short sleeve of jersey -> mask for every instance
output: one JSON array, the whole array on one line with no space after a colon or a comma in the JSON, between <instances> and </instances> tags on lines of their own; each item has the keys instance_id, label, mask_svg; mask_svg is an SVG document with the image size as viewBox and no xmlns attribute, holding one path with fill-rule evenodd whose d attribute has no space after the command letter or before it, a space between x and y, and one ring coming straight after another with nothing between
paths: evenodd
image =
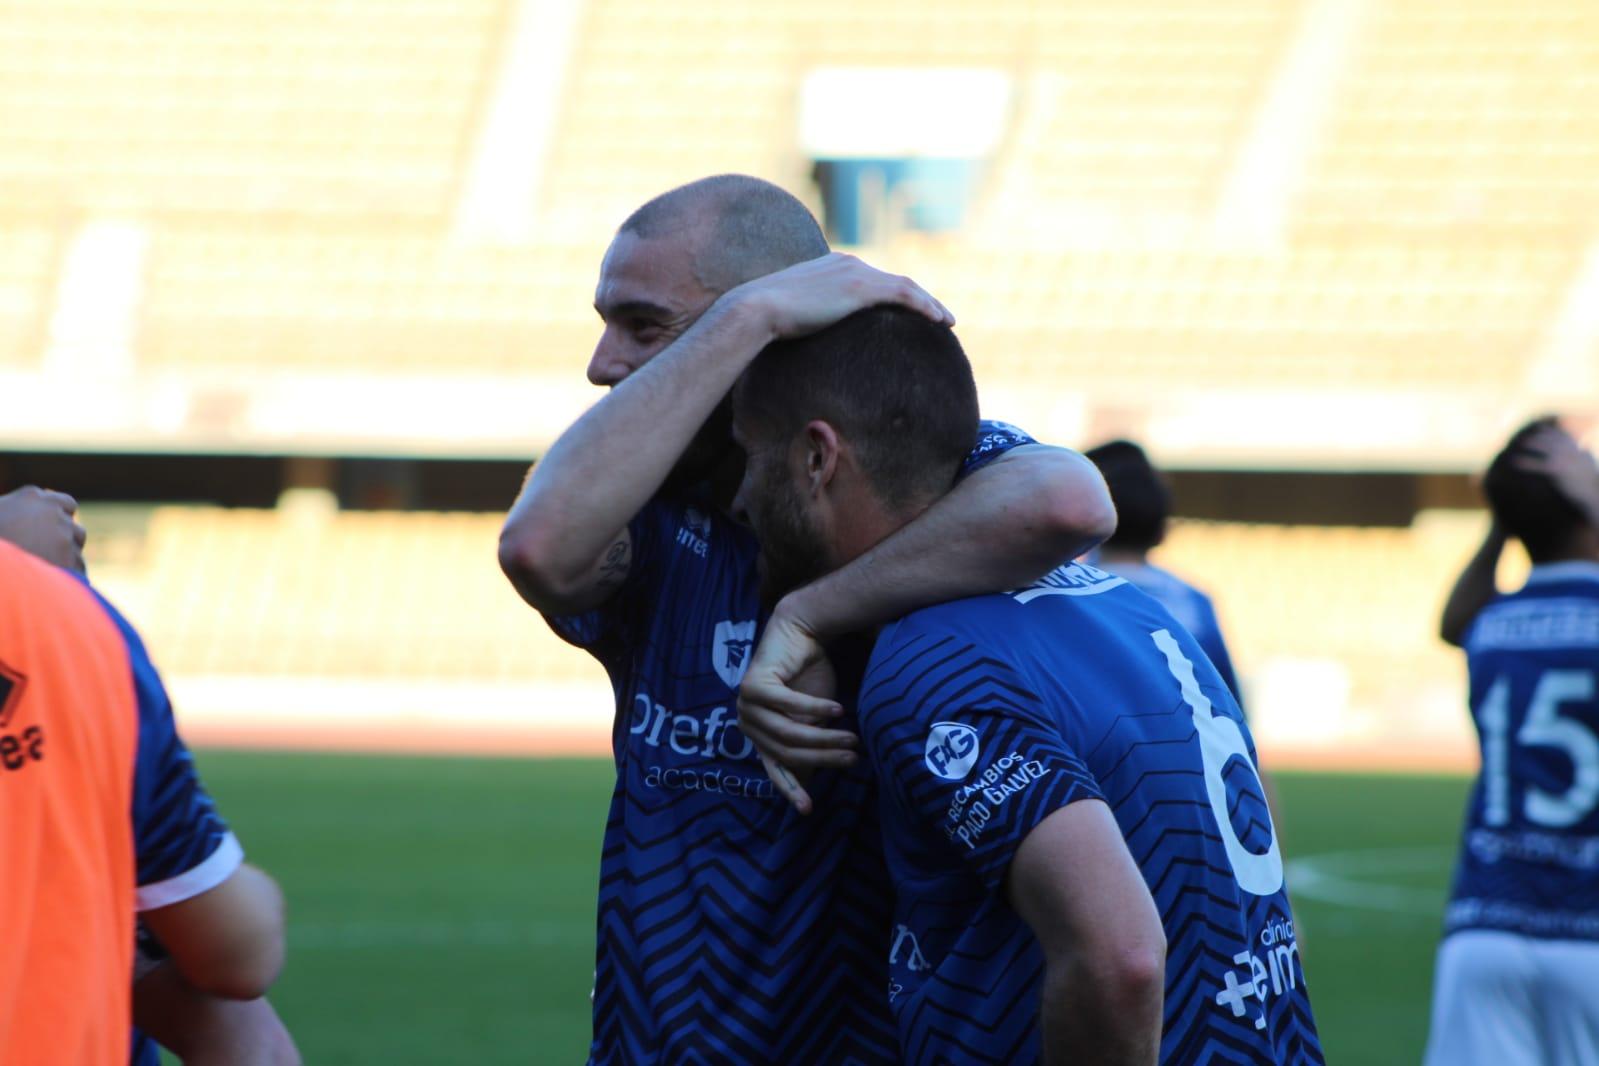
<instances>
[{"instance_id":1,"label":"short sleeve of jersey","mask_svg":"<svg viewBox=\"0 0 1599 1066\"><path fill-rule=\"evenodd\" d=\"M132 811L138 887L136 901L138 909L147 910L178 903L216 887L232 875L243 861L242 849L202 785L189 752L178 735L169 698L138 634L104 599L100 600L122 632L130 654L139 714L138 746Z\"/></svg>"},{"instance_id":2,"label":"short sleeve of jersey","mask_svg":"<svg viewBox=\"0 0 1599 1066\"><path fill-rule=\"evenodd\" d=\"M900 622L881 637L863 686L859 710L863 742L890 803L968 868L992 891L1001 888L1016 850L1035 827L1057 809L1083 799L1104 799L1098 784L1034 694L1011 667L955 634L911 622Z\"/></svg>"},{"instance_id":3,"label":"short sleeve of jersey","mask_svg":"<svg viewBox=\"0 0 1599 1066\"><path fill-rule=\"evenodd\" d=\"M674 534L678 509L658 498L649 504L627 524L633 552L626 581L607 602L587 612L569 615L545 615L547 623L563 640L591 652L603 660L629 643L644 612L641 608L653 602L659 585L663 558Z\"/></svg>"},{"instance_id":4,"label":"short sleeve of jersey","mask_svg":"<svg viewBox=\"0 0 1599 1066\"><path fill-rule=\"evenodd\" d=\"M1010 424L996 421L985 420L980 422L977 442L963 463L959 476L965 477L981 469L1016 447L1038 443L1022 430Z\"/></svg>"}]
</instances>

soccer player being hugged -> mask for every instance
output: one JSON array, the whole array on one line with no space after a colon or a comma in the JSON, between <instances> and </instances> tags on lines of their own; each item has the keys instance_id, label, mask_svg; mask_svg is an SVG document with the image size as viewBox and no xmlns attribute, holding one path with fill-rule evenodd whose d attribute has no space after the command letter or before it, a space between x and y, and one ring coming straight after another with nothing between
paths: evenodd
<instances>
[{"instance_id":1,"label":"soccer player being hugged","mask_svg":"<svg viewBox=\"0 0 1599 1066\"><path fill-rule=\"evenodd\" d=\"M886 1003L889 899L866 770L847 747L831 747L818 758L836 769L815 781L817 811L801 818L776 791L735 714L739 689L796 646L887 620L921 605L1029 581L1102 539L1114 521L1103 481L1082 456L1033 444L1008 428L968 426L966 477L938 506L831 579L800 589L773 610L762 600L756 539L726 514L744 459L729 437L728 392L744 368L772 339L818 330L865 306L894 302L931 321L949 321L948 311L914 283L829 251L817 221L796 198L765 181L731 174L699 181L656 197L625 221L605 255L594 301L604 324L587 376L610 392L561 435L533 470L502 531L499 560L515 587L564 638L589 650L608 671L617 698L614 743L617 776L601 855L591 1063L643 1066L689 1062L861 1064L899 1060Z\"/></svg>"},{"instance_id":2,"label":"soccer player being hugged","mask_svg":"<svg viewBox=\"0 0 1599 1066\"><path fill-rule=\"evenodd\" d=\"M1599 1062L1599 706L1599 465L1551 418L1521 428L1493 460L1483 482L1494 523L1484 546L1464 571L1444 612L1444 637L1466 649L1471 713L1480 738L1482 768L1472 793L1435 976L1427 1066L1485 1066L1514 1063L1566 1066ZM1521 540L1534 566L1522 589L1499 596L1494 587L1494 567L1509 536Z\"/></svg>"},{"instance_id":3,"label":"soccer player being hugged","mask_svg":"<svg viewBox=\"0 0 1599 1066\"><path fill-rule=\"evenodd\" d=\"M1022 587L914 611L880 631L860 685L857 710L863 747L877 778L883 847L897 896L889 941L890 1000L905 1063L1322 1063L1283 875L1283 861L1259 781L1253 745L1235 700L1193 638L1160 606L1125 580L1086 565L1069 563ZM736 507L756 529L771 578L787 585L849 563L937 503L952 488L979 415L971 368L951 328L898 309L876 307L804 339L773 345L754 361L734 392L734 432L749 456Z\"/></svg>"}]
</instances>

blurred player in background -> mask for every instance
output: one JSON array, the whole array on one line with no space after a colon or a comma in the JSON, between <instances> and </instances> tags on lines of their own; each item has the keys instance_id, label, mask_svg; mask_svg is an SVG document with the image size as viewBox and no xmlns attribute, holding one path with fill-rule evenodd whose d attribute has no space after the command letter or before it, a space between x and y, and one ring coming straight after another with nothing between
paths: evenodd
<instances>
[{"instance_id":1,"label":"blurred player in background","mask_svg":"<svg viewBox=\"0 0 1599 1066\"><path fill-rule=\"evenodd\" d=\"M603 261L594 304L605 325L587 375L611 392L563 434L534 468L501 533L500 563L517 589L566 640L590 650L611 676L617 699L614 748L618 773L602 853L591 1063L891 1063L899 1057L885 1003L888 898L865 774L849 731L833 730L817 762L847 770L821 778L816 816L800 818L782 800L733 714L739 686L766 675L764 714L785 729L787 662L820 639L859 629L923 604L1028 581L1103 538L1113 518L1101 479L1081 456L1035 445L1003 426L969 442L968 477L942 504L832 580L797 591L767 617L754 538L724 514L741 475L742 455L730 440L728 392L749 361L774 338L811 332L870 304L897 302L934 321L949 321L948 311L913 283L829 252L818 223L798 200L769 182L723 175L657 196L623 223Z\"/></svg>"},{"instance_id":2,"label":"blurred player in background","mask_svg":"<svg viewBox=\"0 0 1599 1066\"><path fill-rule=\"evenodd\" d=\"M0 654L0 717L8 724L20 713L47 710L62 720L59 733L101 759L119 744L118 730L137 730L138 766L134 769L135 843L141 879L160 878L140 888L135 898L164 908L152 922L179 935L183 952L172 963L144 923L133 965L119 976L124 986L133 979L132 1019L193 1066L291 1066L299 1060L290 1037L264 998L234 998L264 979L281 947L276 889L262 874L237 865L237 848L195 780L184 749L170 729L170 709L136 635L101 601L94 606L118 626L140 706L120 720L105 708L128 706L125 693L103 705L105 679L92 680L92 651L67 646L73 633L33 633L33 657L45 680L29 681L39 671L6 665L27 653ZM77 503L68 495L28 486L0 497L0 539L62 568L82 573L85 530L75 519ZM34 795L18 798L16 785L7 789L8 812L21 818L1 825L10 849L19 831L55 847L93 818L85 807L69 819L49 816L64 793L84 801L97 784L107 800L114 792L113 781L95 782L81 776L70 782L53 779ZM55 751L51 722L41 720L0 739L0 767L37 773ZM33 589L37 599L12 601L23 605L23 623L47 628L53 620L51 580L30 584L29 566L9 555L3 562L7 600ZM78 869L78 880L64 889L62 911L94 932L104 924L85 920L81 908L123 894L116 884L88 885L88 879L106 873L92 866ZM52 979L53 960L18 955L26 969L19 977L31 994ZM135 1066L158 1063L160 1054L151 1038L135 1030L130 1057ZM67 695L46 708L22 698L29 683L47 693L62 688ZM60 758L80 764L62 771L63 779L85 769L85 751L63 744ZM58 887L74 879L44 864L37 871ZM60 963L80 982L92 970L80 959ZM30 895L25 875L5 882L27 902ZM22 1030L0 1039L0 1052L21 1047ZM45 792L50 805L30 818L21 813ZM108 1035L84 1052L86 1061L100 1061ZM88 593L74 583L56 591L81 598ZM97 1028L101 1020L84 1015L73 1021ZM95 998L85 996L78 1006L95 1011ZM110 829L102 820L89 830L100 836ZM66 668L77 683L64 685L59 675ZM0 648L13 647L17 634L1 629L9 638ZM101 942L91 934L86 951L99 950ZM130 804L122 803L119 820L126 822ZM219 945L197 943L216 935ZM204 859L185 870L194 855Z\"/></svg>"},{"instance_id":3,"label":"blurred player in background","mask_svg":"<svg viewBox=\"0 0 1599 1066\"><path fill-rule=\"evenodd\" d=\"M881 630L859 691L860 734L878 779L885 852L897 893L889 991L906 1063L1321 1063L1276 840L1243 714L1195 641L1163 608L1122 579L1084 564L1069 563L1020 589L919 609ZM922 513L952 488L978 415L970 364L948 326L891 308L873 308L805 339L775 344L754 361L734 392L734 432L749 457L735 512L749 516L772 574L794 582L849 563Z\"/></svg>"},{"instance_id":4,"label":"blurred player in background","mask_svg":"<svg viewBox=\"0 0 1599 1066\"><path fill-rule=\"evenodd\" d=\"M1128 440L1114 440L1084 452L1105 477L1119 517L1116 530L1099 549L1094 565L1128 581L1161 603L1195 638L1242 707L1243 697L1211 598L1195 586L1150 562L1147 555L1164 541L1172 508L1171 491L1140 446Z\"/></svg>"},{"instance_id":5,"label":"blurred player in background","mask_svg":"<svg viewBox=\"0 0 1599 1066\"><path fill-rule=\"evenodd\" d=\"M1482 485L1494 518L1490 538L1458 582L1445 613L1444 634L1463 644L1467 655L1471 710L1480 740L1482 770L1469 802L1462 846L1437 961L1428 1066L1500 1066L1509 1062L1567 1066L1599 1062L1599 705L1599 467L1555 421L1545 418L1520 429L1491 463ZM1521 540L1534 566L1522 590L1494 595L1494 566L1508 536Z\"/></svg>"}]
</instances>

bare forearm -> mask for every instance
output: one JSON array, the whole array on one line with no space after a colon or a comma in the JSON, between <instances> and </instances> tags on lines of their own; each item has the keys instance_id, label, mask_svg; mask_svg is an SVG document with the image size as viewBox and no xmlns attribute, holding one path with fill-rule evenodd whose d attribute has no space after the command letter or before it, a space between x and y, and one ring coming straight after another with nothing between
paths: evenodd
<instances>
[{"instance_id":1,"label":"bare forearm","mask_svg":"<svg viewBox=\"0 0 1599 1066\"><path fill-rule=\"evenodd\" d=\"M1453 645L1460 646L1474 618L1497 594L1496 578L1497 566L1507 540L1507 533L1494 521L1483 543L1465 567L1451 590L1442 613L1440 632L1442 639Z\"/></svg>"},{"instance_id":2,"label":"bare forearm","mask_svg":"<svg viewBox=\"0 0 1599 1066\"><path fill-rule=\"evenodd\" d=\"M1047 965L1041 998L1042 1060L1045 1066L1064 1066L1071 1063L1093 1063L1108 1066L1153 1066L1158 1061L1162 1022L1162 988L1156 981L1120 990L1122 994L1108 993L1099 975L1091 973L1086 966L1052 961Z\"/></svg>"},{"instance_id":3,"label":"bare forearm","mask_svg":"<svg viewBox=\"0 0 1599 1066\"><path fill-rule=\"evenodd\" d=\"M134 987L134 1023L188 1066L296 1066L301 1061L292 1039L271 1005L264 999L241 1001L223 999L201 993L186 982L172 963L163 964L139 980Z\"/></svg>"},{"instance_id":4,"label":"bare forearm","mask_svg":"<svg viewBox=\"0 0 1599 1066\"><path fill-rule=\"evenodd\" d=\"M770 329L740 301L723 298L668 349L627 378L569 428L534 467L508 517L502 539L504 548L527 547L545 569L558 572L586 570L612 545L618 533L658 489L693 438L751 360L771 338Z\"/></svg>"},{"instance_id":5,"label":"bare forearm","mask_svg":"<svg viewBox=\"0 0 1599 1066\"><path fill-rule=\"evenodd\" d=\"M918 518L846 566L789 595L781 608L794 613L824 640L877 625L929 605L1023 586L1101 542L1114 528L1114 511L1100 475L1085 458L1062 449L1031 447L1005 457L965 479Z\"/></svg>"}]
</instances>

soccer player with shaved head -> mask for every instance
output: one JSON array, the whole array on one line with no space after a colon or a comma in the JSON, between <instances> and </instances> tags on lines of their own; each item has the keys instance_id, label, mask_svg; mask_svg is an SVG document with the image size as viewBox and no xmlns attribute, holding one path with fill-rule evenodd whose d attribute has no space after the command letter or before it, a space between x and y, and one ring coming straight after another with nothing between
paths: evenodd
<instances>
[{"instance_id":1,"label":"soccer player with shaved head","mask_svg":"<svg viewBox=\"0 0 1599 1066\"><path fill-rule=\"evenodd\" d=\"M776 339L806 335L873 304L894 304L933 323L953 321L947 309L914 283L830 251L813 216L795 197L759 179L728 174L695 182L651 200L623 223L604 257L594 300L604 328L588 368L589 380L611 391L562 435L533 469L501 532L500 561L512 583L564 638L590 651L606 668L616 693L614 748L617 775L601 857L592 1062L597 1064L758 1063L886 1063L900 1060L886 1003L889 900L868 776L847 729L826 729L827 747L793 753L786 738L818 727L786 713L811 704L791 689L828 641L927 604L1028 582L1104 538L1114 521L1102 480L1082 456L1041 446L999 423L970 428L960 482L941 504L834 576L794 590L779 601L763 600L758 542L726 513L744 461L730 437L728 392L755 355ZM791 771L817 770L807 793L815 812L800 816L784 799L800 793ZM741 688L751 708L742 727L735 709Z\"/></svg>"},{"instance_id":2,"label":"soccer player with shaved head","mask_svg":"<svg viewBox=\"0 0 1599 1066\"><path fill-rule=\"evenodd\" d=\"M1247 727L1230 691L1193 638L1166 610L1127 581L1083 564L1070 563L1017 588L911 611L879 632L860 686L857 709L864 750L877 777L883 847L896 894L885 999L894 1011L903 1063L1137 1066L1231 1063L1277 1066L1323 1062L1305 986L1279 846ZM952 329L900 309L872 307L809 337L775 344L753 361L734 392L734 432L749 458L734 510L750 519L779 591L851 565L949 498L977 421L977 395L969 363Z\"/></svg>"}]
</instances>

